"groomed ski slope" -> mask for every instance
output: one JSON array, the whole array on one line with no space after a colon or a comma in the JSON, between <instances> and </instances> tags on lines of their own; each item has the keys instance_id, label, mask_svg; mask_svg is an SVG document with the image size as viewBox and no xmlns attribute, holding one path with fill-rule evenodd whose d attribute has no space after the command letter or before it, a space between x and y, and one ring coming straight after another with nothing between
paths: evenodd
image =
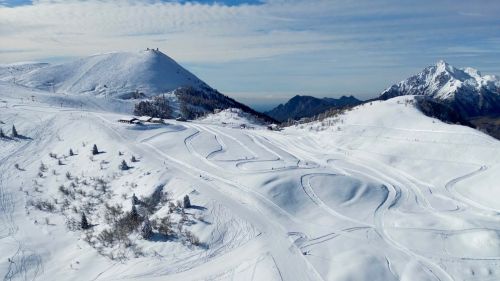
<instances>
[{"instance_id":1,"label":"groomed ski slope","mask_svg":"<svg viewBox=\"0 0 500 281\"><path fill-rule=\"evenodd\" d=\"M288 128L280 132L268 131L258 126L253 129L241 129L221 120L221 116L190 122L167 121L167 125L136 126L116 122L123 114L110 113L112 100L101 99L95 103L81 101L78 107L60 106L50 94L0 83L1 127L7 132L13 124L27 139L1 140L0 157L0 274L6 280L385 280L500 280L499 179L500 142L490 137L467 127L446 124L424 116L402 97L360 106L344 115L320 122ZM112 195L109 200L121 203L128 208L131 200L122 198L122 193L148 197L161 182L176 200L188 193L197 208L188 210L194 223L187 227L205 243L204 247L189 246L176 241L147 241L137 236L133 239L144 252L144 256L115 260L102 256L86 242L81 231L68 231L62 214L37 211L24 207L30 198L40 196L58 197L58 185L63 183L66 170L78 174L109 176ZM140 160L131 170L124 172L117 169L121 159L135 154ZM36 178L41 160L62 176ZM65 154L71 146L79 155L65 159L61 166L48 153ZM90 147L94 142L105 152L89 161ZM23 98L35 95L34 101Z\"/></svg>"}]
</instances>

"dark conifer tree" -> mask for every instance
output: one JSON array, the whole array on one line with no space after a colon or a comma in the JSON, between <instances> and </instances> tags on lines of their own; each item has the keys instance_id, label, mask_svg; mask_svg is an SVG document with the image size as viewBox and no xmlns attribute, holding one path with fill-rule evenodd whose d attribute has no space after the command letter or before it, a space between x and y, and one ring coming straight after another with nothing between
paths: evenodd
<instances>
[{"instance_id":1,"label":"dark conifer tree","mask_svg":"<svg viewBox=\"0 0 500 281\"><path fill-rule=\"evenodd\" d=\"M153 235L153 232L151 224L149 220L149 219L146 218L143 223L141 230L141 235L142 233L143 238L148 239Z\"/></svg>"},{"instance_id":2,"label":"dark conifer tree","mask_svg":"<svg viewBox=\"0 0 500 281\"><path fill-rule=\"evenodd\" d=\"M135 205L139 204L140 202L136 195L135 196L135 192L132 197L132 204Z\"/></svg>"},{"instance_id":3,"label":"dark conifer tree","mask_svg":"<svg viewBox=\"0 0 500 281\"><path fill-rule=\"evenodd\" d=\"M90 226L86 217L85 213L82 213L81 220L81 228L85 230L85 229L89 229L90 227Z\"/></svg>"},{"instance_id":4,"label":"dark conifer tree","mask_svg":"<svg viewBox=\"0 0 500 281\"><path fill-rule=\"evenodd\" d=\"M132 205L132 207L130 215L132 219L132 220L137 221L138 221L139 217L139 215L137 209L135 205Z\"/></svg>"},{"instance_id":5,"label":"dark conifer tree","mask_svg":"<svg viewBox=\"0 0 500 281\"><path fill-rule=\"evenodd\" d=\"M130 168L126 162L125 160L122 160L121 164L119 166L120 170L128 170Z\"/></svg>"},{"instance_id":6,"label":"dark conifer tree","mask_svg":"<svg viewBox=\"0 0 500 281\"><path fill-rule=\"evenodd\" d=\"M190 199L188 195L185 195L184 199L183 200L183 204L184 208L190 208L191 206L191 204Z\"/></svg>"},{"instance_id":7,"label":"dark conifer tree","mask_svg":"<svg viewBox=\"0 0 500 281\"><path fill-rule=\"evenodd\" d=\"M12 127L12 137L16 137L15 138L19 136L17 131L14 125Z\"/></svg>"},{"instance_id":8,"label":"dark conifer tree","mask_svg":"<svg viewBox=\"0 0 500 281\"><path fill-rule=\"evenodd\" d=\"M98 148L97 148L96 144L93 145L92 154L95 155L99 154Z\"/></svg>"}]
</instances>

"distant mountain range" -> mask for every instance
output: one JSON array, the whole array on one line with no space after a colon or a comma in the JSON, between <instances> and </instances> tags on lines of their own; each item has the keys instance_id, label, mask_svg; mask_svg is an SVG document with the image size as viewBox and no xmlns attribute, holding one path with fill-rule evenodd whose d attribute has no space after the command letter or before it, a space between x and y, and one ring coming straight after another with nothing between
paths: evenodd
<instances>
[{"instance_id":1,"label":"distant mountain range","mask_svg":"<svg viewBox=\"0 0 500 281\"><path fill-rule=\"evenodd\" d=\"M167 95L173 116L182 115L188 118L195 118L214 111L214 109L239 108L269 122L312 117L332 109L354 106L363 102L352 96L343 96L339 98L320 98L298 95L264 114L258 112L217 91L163 53L157 50L148 49L138 52L116 52L89 56L71 62L55 65L43 63L22 63L6 65L0 65L0 81L8 81L16 84L62 94L73 95L84 95L125 100L135 103L162 95ZM403 95L418 95L417 104L423 113L447 122L465 124L483 129L493 135L500 135L500 79L493 75L482 75L478 70L471 68L456 68L441 60L434 65L427 67L420 72L386 89L376 99L384 100Z\"/></svg>"},{"instance_id":2,"label":"distant mountain range","mask_svg":"<svg viewBox=\"0 0 500 281\"><path fill-rule=\"evenodd\" d=\"M354 106L363 102L352 96L343 96L337 99L335 98L318 98L310 96L306 96L296 95L284 104L281 104L269 111L264 113L275 119L282 122L292 119L297 120L304 117L311 117L324 112L332 108L339 108L347 106Z\"/></svg>"}]
</instances>

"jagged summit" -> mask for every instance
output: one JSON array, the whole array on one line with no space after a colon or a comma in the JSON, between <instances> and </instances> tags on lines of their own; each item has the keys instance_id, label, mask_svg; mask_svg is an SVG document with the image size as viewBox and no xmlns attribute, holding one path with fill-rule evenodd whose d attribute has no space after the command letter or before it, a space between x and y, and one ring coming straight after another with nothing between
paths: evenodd
<instances>
[{"instance_id":1,"label":"jagged summit","mask_svg":"<svg viewBox=\"0 0 500 281\"><path fill-rule=\"evenodd\" d=\"M51 91L69 94L76 94L87 93L97 95L104 95L122 98L126 98L133 93L140 92L147 96L171 91L179 87L187 86L199 89L210 87L209 86L177 63L170 57L158 50L149 49L137 52L114 52L89 56L70 62L58 65L52 65L39 68L17 75L16 82L23 85Z\"/></svg>"},{"instance_id":2,"label":"jagged summit","mask_svg":"<svg viewBox=\"0 0 500 281\"><path fill-rule=\"evenodd\" d=\"M449 64L442 59L434 65L428 67L419 73L390 87L380 94L380 99L386 99L403 95L424 95L439 100L457 104L462 110L468 112L467 116L500 111L500 81L498 77L493 75L482 75L478 70L469 67L465 68L457 68Z\"/></svg>"}]
</instances>

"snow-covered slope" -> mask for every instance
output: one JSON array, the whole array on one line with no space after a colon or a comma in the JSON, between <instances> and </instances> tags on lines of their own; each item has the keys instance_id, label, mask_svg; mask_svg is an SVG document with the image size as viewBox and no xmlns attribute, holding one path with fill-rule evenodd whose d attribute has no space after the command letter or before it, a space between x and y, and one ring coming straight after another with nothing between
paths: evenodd
<instances>
[{"instance_id":1,"label":"snow-covered slope","mask_svg":"<svg viewBox=\"0 0 500 281\"><path fill-rule=\"evenodd\" d=\"M133 112L133 104L150 99L160 95L168 99L169 106L172 118L182 114L185 118L192 119L217 109L238 108L247 113L269 121L269 117L261 114L212 88L163 53L157 50L148 49L136 53L118 52L94 55L59 65L51 65L39 63L23 63L4 65L0 65L0 81L26 87L31 89L55 94L60 99L73 102L79 99L86 99L87 102L93 100L96 104L100 103L111 109L109 99L114 100L118 104L128 103L129 113ZM141 111L140 115L148 114Z\"/></svg>"},{"instance_id":2,"label":"snow-covered slope","mask_svg":"<svg viewBox=\"0 0 500 281\"><path fill-rule=\"evenodd\" d=\"M423 95L452 104L460 111L469 115L476 115L500 112L500 80L497 76L491 75L483 75L477 70L469 67L460 69L456 68L441 60L435 65L427 67L421 72L413 76L390 87L380 94L380 98L387 99L397 96L406 95Z\"/></svg>"},{"instance_id":3,"label":"snow-covered slope","mask_svg":"<svg viewBox=\"0 0 500 281\"><path fill-rule=\"evenodd\" d=\"M423 115L413 104L413 95L364 104L336 117L275 132L256 126L254 130L221 124L237 117L221 112L201 121L135 125L116 122L122 116L102 111L116 100L98 99L99 107L87 100L60 105L56 94L0 83L0 126L8 135L13 124L22 136L0 138L0 271L5 280L342 280L405 281L500 280L500 239L498 220L500 191L497 176L500 164L500 142L471 128L446 124ZM139 217L152 222L153 236L143 238L141 226L123 229L122 221L128 217L135 204ZM77 226L83 211L93 227L84 230ZM181 208L184 195L191 197L192 208ZM170 226L168 234L157 225L163 220ZM123 159L131 166L126 171L118 168ZM101 153L91 154L93 143ZM140 202L133 203L134 193Z\"/></svg>"},{"instance_id":4,"label":"snow-covered slope","mask_svg":"<svg viewBox=\"0 0 500 281\"><path fill-rule=\"evenodd\" d=\"M154 50L146 50L134 53L120 52L94 55L63 64L43 67L27 72L23 72L18 75L0 75L2 80L16 80L16 83L30 87L68 94L74 94L87 93L93 95L103 95L122 98L127 98L137 91L148 96L168 92L180 87L187 86L199 89L209 87L206 84L162 52Z\"/></svg>"},{"instance_id":5,"label":"snow-covered slope","mask_svg":"<svg viewBox=\"0 0 500 281\"><path fill-rule=\"evenodd\" d=\"M19 63L5 64L0 64L0 81L9 81L16 82L16 78L24 74L39 68L45 67L49 65L48 63L34 62L17 62Z\"/></svg>"},{"instance_id":6,"label":"snow-covered slope","mask_svg":"<svg viewBox=\"0 0 500 281\"><path fill-rule=\"evenodd\" d=\"M229 109L221 110L215 113L211 113L202 118L199 119L199 121L205 123L221 125L234 127L247 126L251 127L256 126L260 126L264 125L264 122L253 115L245 112L240 109L236 108L227 108Z\"/></svg>"}]
</instances>

